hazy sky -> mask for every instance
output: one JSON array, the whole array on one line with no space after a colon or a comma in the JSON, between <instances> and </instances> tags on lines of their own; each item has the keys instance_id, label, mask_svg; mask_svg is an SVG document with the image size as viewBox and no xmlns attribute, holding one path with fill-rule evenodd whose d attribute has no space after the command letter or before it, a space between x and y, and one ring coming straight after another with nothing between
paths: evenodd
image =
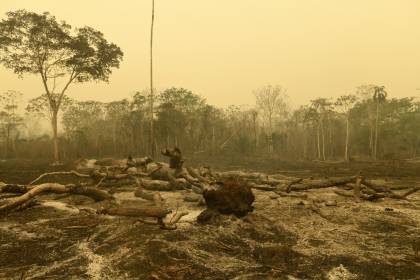
<instances>
[{"instance_id":1,"label":"hazy sky","mask_svg":"<svg viewBox=\"0 0 420 280\"><path fill-rule=\"evenodd\" d=\"M358 85L372 83L386 86L390 95L398 97L420 95L420 65L420 0L354 0L350 1L320 0L156 0L155 51L155 84L158 89L174 86L187 88L203 96L212 104L218 105L254 103L253 89L269 84L279 84L286 88L293 103L300 104L318 96L332 97L353 92ZM103 32L106 38L120 46L125 53L121 68L114 71L109 83L92 83L70 87L68 92L70 96L82 99L93 99L105 101L128 97L134 91L148 87L149 71L149 43L151 0L122 0L118 1L90 0L59 1L55 0L0 0L0 13L3 18L5 12L22 8L38 12L47 11L75 26L91 26ZM10 71L0 67L0 91L11 89L22 91L27 99L43 93L39 77L29 76L19 79Z\"/></svg>"}]
</instances>

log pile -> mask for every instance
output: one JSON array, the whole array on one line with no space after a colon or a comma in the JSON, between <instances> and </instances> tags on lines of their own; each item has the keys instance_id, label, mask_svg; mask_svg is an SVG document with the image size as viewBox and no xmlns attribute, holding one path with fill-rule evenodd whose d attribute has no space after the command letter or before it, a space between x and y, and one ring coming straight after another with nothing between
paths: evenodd
<instances>
[{"instance_id":1,"label":"log pile","mask_svg":"<svg viewBox=\"0 0 420 280\"><path fill-rule=\"evenodd\" d=\"M135 217L144 223L156 224L165 229L176 229L176 224L185 212L173 213L166 206L159 192L189 190L183 201L205 204L206 208L197 218L198 222L208 222L216 215L233 215L241 217L252 211L255 198L252 190L272 192L273 196L290 197L309 200L307 190L326 188L334 188L334 193L340 196L351 198L358 202L363 201L375 201L381 199L406 199L415 192L420 191L420 186L408 187L401 192L401 187L370 180L360 174L355 176L317 179L311 178L301 178L276 174L238 171L214 172L208 167L184 167L184 159L179 148L161 150L162 155L169 157L169 163L155 162L148 157L138 159L134 159L130 156L126 161L118 161L106 160L101 162L113 165L99 165L100 161L93 164L89 160L89 166L84 166L80 161L78 170L47 173L41 175L26 185L0 183L0 214L4 215L11 212L26 209L33 204L34 198L46 193L52 193L87 196L96 201L110 200L115 201L110 191L123 186L131 186L135 188L134 195L145 200L136 207L129 208L113 203L111 207L98 209L97 213L120 216ZM56 179L72 177L76 182L71 184L57 183Z\"/></svg>"},{"instance_id":2,"label":"log pile","mask_svg":"<svg viewBox=\"0 0 420 280\"><path fill-rule=\"evenodd\" d=\"M207 169L184 168L182 156L179 149L167 150L161 152L170 158L170 164L154 162L149 158L134 159L130 157L123 163L109 159L95 162L89 161L89 166L83 166L83 161L78 162L78 170L54 172L42 174L26 185L0 183L0 215L6 215L11 212L26 209L34 204L36 197L49 193L72 195L81 195L89 197L96 201L108 200L113 201L110 207L100 209L95 213L109 215L133 217L139 218L142 222L156 224L165 229L175 229L178 221L188 213L182 212L176 212L171 216L172 211L168 209L158 191L172 191L188 189L194 192L200 197L204 190L209 187L211 181L210 176L211 172ZM136 186L135 195L147 201L134 207L128 208L118 204L109 190L121 187L122 186ZM70 179L78 183L67 184L55 182L59 180ZM99 165L102 164L114 164L112 165ZM204 170L205 174L200 171Z\"/></svg>"}]
</instances>

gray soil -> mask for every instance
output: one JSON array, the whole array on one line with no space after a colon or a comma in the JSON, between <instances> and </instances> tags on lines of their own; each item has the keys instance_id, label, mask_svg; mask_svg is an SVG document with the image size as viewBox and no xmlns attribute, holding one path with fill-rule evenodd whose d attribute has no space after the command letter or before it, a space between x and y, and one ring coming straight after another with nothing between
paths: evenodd
<instances>
[{"instance_id":1,"label":"gray soil","mask_svg":"<svg viewBox=\"0 0 420 280\"><path fill-rule=\"evenodd\" d=\"M413 249L420 240L420 193L414 194L408 201L386 199L376 202L355 203L350 199L333 194L333 188L306 191L309 200L278 196L270 192L253 190L256 197L254 212L244 217L222 216L210 224L200 225L195 222L195 217L205 208L183 200L187 191L167 192L161 193L168 207L175 211L188 211L189 215L183 217L175 231L163 230L156 226L144 224L134 218L113 217L105 215L96 215L93 211L103 206L103 202L95 203L88 198L73 195L66 197L50 194L38 198L39 205L0 218L0 279L420 279L420 261L415 258ZM133 195L134 186L114 190L118 202L126 206L134 206L145 202ZM321 206L321 214L313 212L306 201L320 198L338 202L335 206ZM419 184L419 179L411 176L386 178L391 182L402 184Z\"/></svg>"}]
</instances>

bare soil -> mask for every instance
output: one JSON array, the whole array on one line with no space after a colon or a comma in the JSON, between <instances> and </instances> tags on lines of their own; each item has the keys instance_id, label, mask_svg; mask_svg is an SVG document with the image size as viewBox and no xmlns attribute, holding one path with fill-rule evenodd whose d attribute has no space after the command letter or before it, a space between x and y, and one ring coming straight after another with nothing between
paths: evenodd
<instances>
[{"instance_id":1,"label":"bare soil","mask_svg":"<svg viewBox=\"0 0 420 280\"><path fill-rule=\"evenodd\" d=\"M0 279L420 279L420 261L415 258L413 247L420 239L420 193L414 194L408 201L386 199L375 202L356 203L350 198L340 197L333 193L333 188L306 191L309 199L326 198L337 202L337 206L323 206L321 215L312 211L306 201L298 198L280 197L271 192L253 190L255 196L254 211L243 218L224 216L210 224L200 225L195 222L196 217L205 208L183 200L188 191L160 192L168 205L174 211L188 211L189 215L183 217L177 230L171 231L163 230L154 225L143 224L135 219L93 214L92 209L103 207L103 202L96 203L86 197L48 194L39 198L37 206L0 218ZM336 176L354 174L361 170L367 175L398 184L414 186L420 184L420 165L411 162L395 168L384 163L290 163L272 162L253 166L244 160L241 165L221 166L225 169L248 169L306 177ZM0 162L0 181L26 184L43 172L61 169L69 170L72 166L50 167L43 163L17 162ZM134 186L112 189L119 203L132 207L144 201L133 195Z\"/></svg>"}]
</instances>

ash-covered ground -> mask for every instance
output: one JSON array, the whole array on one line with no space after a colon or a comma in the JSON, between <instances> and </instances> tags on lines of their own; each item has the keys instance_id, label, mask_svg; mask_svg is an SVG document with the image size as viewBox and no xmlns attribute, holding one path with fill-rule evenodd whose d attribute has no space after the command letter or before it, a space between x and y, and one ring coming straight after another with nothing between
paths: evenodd
<instances>
[{"instance_id":1,"label":"ash-covered ground","mask_svg":"<svg viewBox=\"0 0 420 280\"><path fill-rule=\"evenodd\" d=\"M242 218L223 216L205 225L196 224L195 218L205 207L183 200L189 191L160 192L168 207L174 211L189 211L188 215L182 218L176 230L162 230L158 226L145 224L133 218L98 215L93 211L103 206L103 202L94 203L90 198L74 195L69 196L53 194L42 195L38 199L39 205L0 218L0 279L420 279L420 261L415 258L413 249L420 239L420 193L413 194L408 200L385 199L375 202L355 202L350 198L336 195L331 188L305 191L307 199L296 197L282 197L268 191L253 190L256 198L253 212ZM3 163L0 181L20 180L26 182L47 170L29 165L5 168ZM117 202L125 206L135 206L145 201L134 196L135 186L113 189ZM382 180L403 185L419 185L420 181L413 170L411 175L381 176ZM335 201L337 205L321 206L321 213L314 212L307 202L319 200ZM304 170L306 175L321 176L319 170Z\"/></svg>"}]
</instances>

